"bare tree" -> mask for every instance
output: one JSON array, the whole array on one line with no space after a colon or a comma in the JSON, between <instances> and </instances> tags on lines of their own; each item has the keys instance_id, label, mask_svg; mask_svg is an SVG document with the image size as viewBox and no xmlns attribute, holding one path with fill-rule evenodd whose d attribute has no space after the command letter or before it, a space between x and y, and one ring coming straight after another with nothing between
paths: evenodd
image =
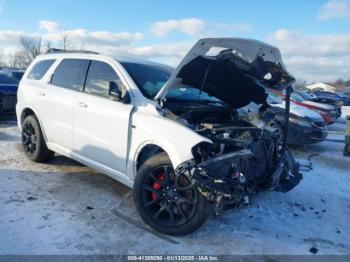
<instances>
[{"instance_id":1,"label":"bare tree","mask_svg":"<svg viewBox=\"0 0 350 262\"><path fill-rule=\"evenodd\" d=\"M24 69L27 68L30 63L25 58L22 51L18 51L12 54L9 54L7 57L7 66L11 68L20 68Z\"/></svg>"},{"instance_id":2,"label":"bare tree","mask_svg":"<svg viewBox=\"0 0 350 262\"><path fill-rule=\"evenodd\" d=\"M47 41L44 49L46 50L43 52L46 52L51 49L51 45L52 47L51 41Z\"/></svg>"},{"instance_id":3,"label":"bare tree","mask_svg":"<svg viewBox=\"0 0 350 262\"><path fill-rule=\"evenodd\" d=\"M15 54L8 54L7 57L7 66L10 67L16 67L17 62L15 58Z\"/></svg>"},{"instance_id":4,"label":"bare tree","mask_svg":"<svg viewBox=\"0 0 350 262\"><path fill-rule=\"evenodd\" d=\"M80 50L84 50L85 43L83 39L81 37L80 42Z\"/></svg>"},{"instance_id":5,"label":"bare tree","mask_svg":"<svg viewBox=\"0 0 350 262\"><path fill-rule=\"evenodd\" d=\"M4 55L1 51L0 56L0 68L7 66L6 65L5 61L4 60Z\"/></svg>"},{"instance_id":6,"label":"bare tree","mask_svg":"<svg viewBox=\"0 0 350 262\"><path fill-rule=\"evenodd\" d=\"M345 84L345 80L341 78L340 78L336 80L335 83L336 84L340 85L344 85Z\"/></svg>"},{"instance_id":7,"label":"bare tree","mask_svg":"<svg viewBox=\"0 0 350 262\"><path fill-rule=\"evenodd\" d=\"M21 36L19 40L19 49L11 58L12 62L11 63L17 67L25 68L29 66L29 65L34 59L37 56L41 53L42 44L41 37L31 37Z\"/></svg>"},{"instance_id":8,"label":"bare tree","mask_svg":"<svg viewBox=\"0 0 350 262\"><path fill-rule=\"evenodd\" d=\"M69 39L67 34L64 30L62 33L62 42L63 50L68 50L69 48Z\"/></svg>"}]
</instances>

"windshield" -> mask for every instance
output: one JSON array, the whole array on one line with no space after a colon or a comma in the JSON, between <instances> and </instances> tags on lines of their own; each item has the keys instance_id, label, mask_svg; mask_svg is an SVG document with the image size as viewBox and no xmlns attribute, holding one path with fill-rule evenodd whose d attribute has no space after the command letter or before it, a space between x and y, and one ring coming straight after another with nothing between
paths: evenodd
<instances>
[{"instance_id":1,"label":"windshield","mask_svg":"<svg viewBox=\"0 0 350 262\"><path fill-rule=\"evenodd\" d=\"M135 83L144 96L149 99L153 99L167 81L169 78L174 68L165 65L155 64L147 64L127 62L121 62L121 63Z\"/></svg>"},{"instance_id":2,"label":"windshield","mask_svg":"<svg viewBox=\"0 0 350 262\"><path fill-rule=\"evenodd\" d=\"M22 78L24 74L24 72L13 72L11 73L13 77L20 81Z\"/></svg>"},{"instance_id":3,"label":"windshield","mask_svg":"<svg viewBox=\"0 0 350 262\"><path fill-rule=\"evenodd\" d=\"M223 102L217 98L210 95L203 91L201 91L197 88L192 87L188 86L189 87L175 87L170 90L169 91L166 96L166 100L169 101L179 101L177 100L186 101L192 101L196 102L197 101L202 101L214 103L218 103L223 104Z\"/></svg>"},{"instance_id":4,"label":"windshield","mask_svg":"<svg viewBox=\"0 0 350 262\"><path fill-rule=\"evenodd\" d=\"M144 64L138 63L123 62L121 63L129 74L137 86L145 97L150 99L154 99L155 95L157 94L169 78L172 72L173 72L173 68L165 65L153 64ZM171 89L167 94L166 99L169 101L202 101L218 103L222 103L220 100L210 95L205 92L193 87L179 84L180 85Z\"/></svg>"}]
</instances>

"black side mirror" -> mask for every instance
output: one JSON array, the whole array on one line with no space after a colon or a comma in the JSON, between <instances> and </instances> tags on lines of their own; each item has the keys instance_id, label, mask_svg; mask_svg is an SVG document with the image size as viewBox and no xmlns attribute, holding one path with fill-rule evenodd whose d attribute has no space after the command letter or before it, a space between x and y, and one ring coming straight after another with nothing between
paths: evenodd
<instances>
[{"instance_id":1,"label":"black side mirror","mask_svg":"<svg viewBox=\"0 0 350 262\"><path fill-rule=\"evenodd\" d=\"M109 95L113 100L120 101L122 98L122 93L118 85L114 81L110 81L109 84Z\"/></svg>"},{"instance_id":2,"label":"black side mirror","mask_svg":"<svg viewBox=\"0 0 350 262\"><path fill-rule=\"evenodd\" d=\"M111 99L116 101L120 101L126 104L127 104L130 102L130 98L128 93L125 89L125 93L124 96L121 89L116 82L112 81L110 81L109 84L109 95Z\"/></svg>"}]
</instances>

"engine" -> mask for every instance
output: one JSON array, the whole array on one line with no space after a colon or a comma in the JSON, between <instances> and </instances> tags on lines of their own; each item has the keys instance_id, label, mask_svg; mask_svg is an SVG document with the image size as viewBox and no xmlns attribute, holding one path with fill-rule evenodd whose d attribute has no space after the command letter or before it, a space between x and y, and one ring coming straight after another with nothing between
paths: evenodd
<instances>
[{"instance_id":1,"label":"engine","mask_svg":"<svg viewBox=\"0 0 350 262\"><path fill-rule=\"evenodd\" d=\"M167 111L167 116L174 119L191 128L201 135L206 137L212 141L212 143L200 143L191 150L194 157L194 163L186 163L179 169L192 169L192 174L194 178L201 187L203 192L207 193L209 199L216 199L220 197L220 203L232 203L236 204L248 199L249 195L271 187L271 176L281 156L280 152L282 140L281 135L273 120L273 116L270 115L268 110L261 112L249 112L245 114L228 107L224 107L198 106L185 108L182 104L181 108L171 108L171 111ZM177 170L182 173L185 170Z\"/></svg>"}]
</instances>

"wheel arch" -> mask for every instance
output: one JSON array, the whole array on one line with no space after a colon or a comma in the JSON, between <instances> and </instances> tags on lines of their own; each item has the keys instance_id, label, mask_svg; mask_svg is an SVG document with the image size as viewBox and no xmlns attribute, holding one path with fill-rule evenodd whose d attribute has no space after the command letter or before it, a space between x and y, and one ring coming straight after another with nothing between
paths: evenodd
<instances>
[{"instance_id":1,"label":"wheel arch","mask_svg":"<svg viewBox=\"0 0 350 262\"><path fill-rule=\"evenodd\" d=\"M140 145L136 151L134 157L134 162L133 160L134 165L133 168L134 174L134 178L135 178L139 169L145 161L157 154L163 152L167 154L171 162L173 163L169 153L162 144L156 141L146 141Z\"/></svg>"},{"instance_id":2,"label":"wheel arch","mask_svg":"<svg viewBox=\"0 0 350 262\"><path fill-rule=\"evenodd\" d=\"M27 107L23 109L20 116L20 125L22 126L24 120L27 116L32 115L36 116L37 117L33 109L32 109L28 107Z\"/></svg>"},{"instance_id":3,"label":"wheel arch","mask_svg":"<svg viewBox=\"0 0 350 262\"><path fill-rule=\"evenodd\" d=\"M22 125L25 118L30 115L34 115L37 119L39 123L40 128L46 142L47 140L46 134L40 119L37 114L35 110L33 108L29 107L25 107L21 112L19 122L20 120L18 127L19 125L20 130L22 129Z\"/></svg>"}]
</instances>

